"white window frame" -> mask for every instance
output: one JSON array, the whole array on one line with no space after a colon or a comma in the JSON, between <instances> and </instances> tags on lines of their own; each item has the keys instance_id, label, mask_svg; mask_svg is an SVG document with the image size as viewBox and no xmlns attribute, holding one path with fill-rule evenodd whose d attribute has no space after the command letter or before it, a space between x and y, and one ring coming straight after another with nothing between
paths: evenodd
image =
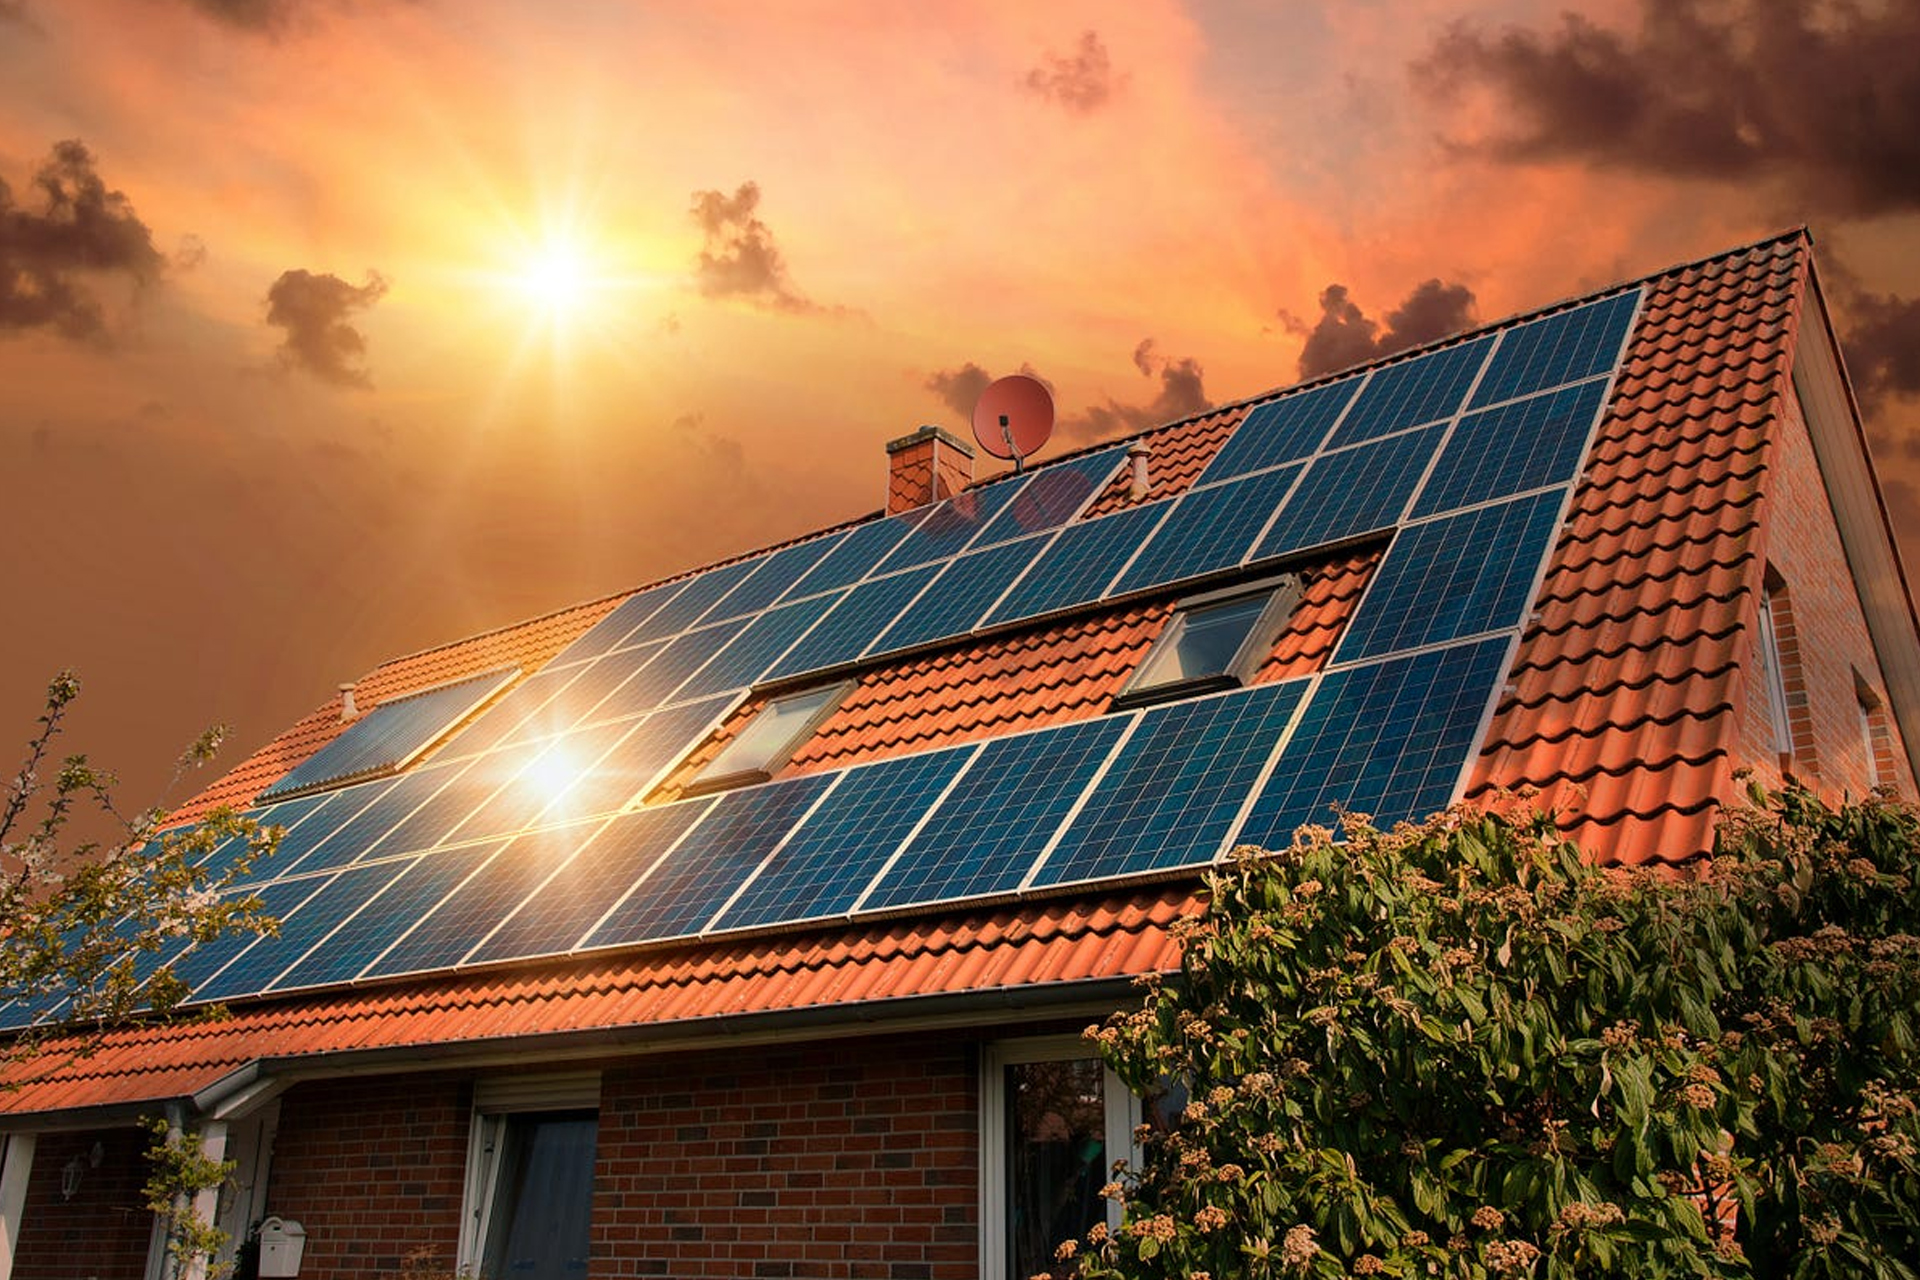
<instances>
[{"instance_id":1,"label":"white window frame","mask_svg":"<svg viewBox=\"0 0 1920 1280\"><path fill-rule=\"evenodd\" d=\"M1243 685L1250 679L1270 652L1302 596L1303 586L1299 574L1286 574L1183 598L1176 603L1176 611L1113 701L1110 709L1122 710ZM1213 608L1246 601L1264 594L1269 598L1223 671L1208 675L1146 683L1163 653L1182 642L1190 615Z\"/></svg>"},{"instance_id":2,"label":"white window frame","mask_svg":"<svg viewBox=\"0 0 1920 1280\"><path fill-rule=\"evenodd\" d=\"M1098 1056L1084 1038L1075 1034L989 1042L982 1053L979 1117L979 1275L982 1280L1026 1280L1007 1275L1006 1095L1005 1067L1026 1063L1094 1059ZM1141 1102L1111 1069L1102 1067L1106 1160L1125 1158L1131 1167L1139 1167L1141 1152L1134 1135L1143 1113ZM1107 1202L1108 1227L1118 1229L1122 1210L1118 1202Z\"/></svg>"},{"instance_id":3,"label":"white window frame","mask_svg":"<svg viewBox=\"0 0 1920 1280\"><path fill-rule=\"evenodd\" d=\"M1794 754L1794 744L1785 677L1783 656L1779 644L1774 610L1776 592L1771 586L1763 590L1759 613L1757 654L1765 687L1774 751L1784 760L1790 760Z\"/></svg>"},{"instance_id":4,"label":"white window frame","mask_svg":"<svg viewBox=\"0 0 1920 1280\"><path fill-rule=\"evenodd\" d=\"M790 691L767 699L757 714L741 728L731 741L682 788L681 797L691 797L768 781L842 704L854 684L849 681L825 687L815 686ZM754 766L733 768L723 773L715 772L715 767L725 761L727 753L779 706L795 699L824 694L821 704L803 720L795 724L789 736L760 758Z\"/></svg>"},{"instance_id":5,"label":"white window frame","mask_svg":"<svg viewBox=\"0 0 1920 1280\"><path fill-rule=\"evenodd\" d=\"M502 1156L507 1122L514 1115L591 1110L598 1114L600 1103L600 1072L593 1071L482 1079L475 1085L456 1268L461 1274L478 1274L483 1262Z\"/></svg>"}]
</instances>

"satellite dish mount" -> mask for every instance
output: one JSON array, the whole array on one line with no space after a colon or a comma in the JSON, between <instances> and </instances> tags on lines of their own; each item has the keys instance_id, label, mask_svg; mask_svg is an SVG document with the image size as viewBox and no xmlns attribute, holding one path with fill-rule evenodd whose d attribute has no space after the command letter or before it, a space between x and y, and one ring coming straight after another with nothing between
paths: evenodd
<instances>
[{"instance_id":1,"label":"satellite dish mount","mask_svg":"<svg viewBox=\"0 0 1920 1280\"><path fill-rule=\"evenodd\" d=\"M1036 453L1048 440L1054 423L1054 408L1051 394L1039 380L1023 373L999 378L986 388L974 407L972 422L975 439L991 456L1014 461L1016 473L1022 470L1024 459Z\"/></svg>"}]
</instances>

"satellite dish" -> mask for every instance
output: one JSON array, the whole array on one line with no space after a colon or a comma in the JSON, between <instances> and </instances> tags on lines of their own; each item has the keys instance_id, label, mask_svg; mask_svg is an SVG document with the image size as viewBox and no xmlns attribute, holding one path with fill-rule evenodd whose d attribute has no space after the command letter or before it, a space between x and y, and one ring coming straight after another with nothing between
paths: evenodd
<instances>
[{"instance_id":1,"label":"satellite dish","mask_svg":"<svg viewBox=\"0 0 1920 1280\"><path fill-rule=\"evenodd\" d=\"M973 410L973 432L979 444L992 456L1015 461L1017 471L1024 458L1037 452L1049 438L1054 420L1053 398L1043 383L1028 375L1016 374L1003 377L990 384L981 395Z\"/></svg>"}]
</instances>

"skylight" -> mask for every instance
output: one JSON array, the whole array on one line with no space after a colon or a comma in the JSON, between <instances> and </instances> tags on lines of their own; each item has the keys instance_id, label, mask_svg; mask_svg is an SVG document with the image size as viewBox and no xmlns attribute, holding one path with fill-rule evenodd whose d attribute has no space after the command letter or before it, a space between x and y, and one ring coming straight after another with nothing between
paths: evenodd
<instances>
[{"instance_id":1,"label":"skylight","mask_svg":"<svg viewBox=\"0 0 1920 1280\"><path fill-rule=\"evenodd\" d=\"M1186 600L1114 704L1116 709L1238 686L1252 675L1300 596L1300 583L1296 575Z\"/></svg>"},{"instance_id":2,"label":"skylight","mask_svg":"<svg viewBox=\"0 0 1920 1280\"><path fill-rule=\"evenodd\" d=\"M839 703L849 686L842 682L772 700L689 784L684 794L695 795L768 780Z\"/></svg>"}]
</instances>

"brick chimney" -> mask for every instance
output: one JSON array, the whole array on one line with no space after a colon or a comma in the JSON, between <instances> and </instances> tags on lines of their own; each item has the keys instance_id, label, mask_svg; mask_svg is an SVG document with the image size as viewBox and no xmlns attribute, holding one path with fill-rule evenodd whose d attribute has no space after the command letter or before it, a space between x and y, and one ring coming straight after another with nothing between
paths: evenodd
<instances>
[{"instance_id":1,"label":"brick chimney","mask_svg":"<svg viewBox=\"0 0 1920 1280\"><path fill-rule=\"evenodd\" d=\"M889 515L931 504L961 492L972 483L975 452L971 446L938 426L927 425L907 436L889 442L886 447L889 458L889 477L886 510Z\"/></svg>"}]
</instances>

